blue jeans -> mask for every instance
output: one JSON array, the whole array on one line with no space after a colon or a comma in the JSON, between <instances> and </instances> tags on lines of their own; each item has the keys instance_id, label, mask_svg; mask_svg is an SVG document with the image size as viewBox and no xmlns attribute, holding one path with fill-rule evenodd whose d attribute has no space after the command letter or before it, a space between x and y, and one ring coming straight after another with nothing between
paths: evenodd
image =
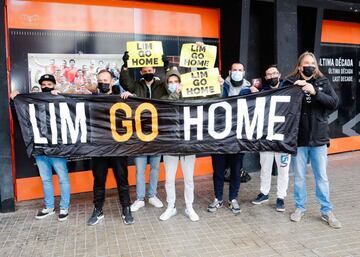
<instances>
[{"instance_id":1,"label":"blue jeans","mask_svg":"<svg viewBox=\"0 0 360 257\"><path fill-rule=\"evenodd\" d=\"M155 196L157 188L160 165L160 162L161 156L138 156L140 157L135 157L136 173L136 186L137 200L139 200L143 201L145 197L145 188L146 190L145 178L146 166L148 162L148 158L149 158L150 166L150 181L148 191L148 197L150 198Z\"/></svg>"},{"instance_id":2,"label":"blue jeans","mask_svg":"<svg viewBox=\"0 0 360 257\"><path fill-rule=\"evenodd\" d=\"M316 187L316 197L321 206L320 210L322 214L327 214L332 210L332 206L330 201L329 192L329 183L326 171L327 161L327 145L315 147L297 147L297 155L292 158L293 166L295 175L294 180L294 190L295 206L304 212L306 210L305 205L307 201L306 180L307 166L307 162L308 158L309 158L315 179Z\"/></svg>"},{"instance_id":3,"label":"blue jeans","mask_svg":"<svg viewBox=\"0 0 360 257\"><path fill-rule=\"evenodd\" d=\"M61 194L60 207L61 209L65 209L69 208L70 200L70 185L66 159L64 158L53 157L49 157L45 155L40 155L35 157L36 161L42 181L44 194L45 208L54 208L54 191L52 177L52 169L53 167L58 176L59 180Z\"/></svg>"}]
</instances>

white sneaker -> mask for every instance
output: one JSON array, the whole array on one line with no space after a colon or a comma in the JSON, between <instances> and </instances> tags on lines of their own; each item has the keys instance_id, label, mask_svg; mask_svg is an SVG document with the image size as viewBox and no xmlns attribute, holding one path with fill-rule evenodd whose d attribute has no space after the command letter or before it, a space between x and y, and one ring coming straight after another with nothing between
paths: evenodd
<instances>
[{"instance_id":1,"label":"white sneaker","mask_svg":"<svg viewBox=\"0 0 360 257\"><path fill-rule=\"evenodd\" d=\"M43 209L37 213L38 214L34 217L37 219L43 219L51 215L55 214L55 209L53 208L48 208L50 209L45 208Z\"/></svg>"},{"instance_id":2,"label":"white sneaker","mask_svg":"<svg viewBox=\"0 0 360 257\"><path fill-rule=\"evenodd\" d=\"M177 214L177 211L175 207L168 207L162 214L159 218L160 220L165 221L169 219Z\"/></svg>"},{"instance_id":3,"label":"white sneaker","mask_svg":"<svg viewBox=\"0 0 360 257\"><path fill-rule=\"evenodd\" d=\"M69 214L68 209L60 209L60 212L58 218L59 221L63 221L67 220Z\"/></svg>"},{"instance_id":4,"label":"white sneaker","mask_svg":"<svg viewBox=\"0 0 360 257\"><path fill-rule=\"evenodd\" d=\"M155 207L158 208L162 208L163 206L163 204L160 199L155 196L150 198L149 199L149 203Z\"/></svg>"},{"instance_id":5,"label":"white sneaker","mask_svg":"<svg viewBox=\"0 0 360 257\"><path fill-rule=\"evenodd\" d=\"M197 213L193 210L195 209L185 209L185 213L187 217L188 216L190 219L190 220L194 222L199 221L199 217Z\"/></svg>"},{"instance_id":6,"label":"white sneaker","mask_svg":"<svg viewBox=\"0 0 360 257\"><path fill-rule=\"evenodd\" d=\"M131 206L130 208L132 212L136 212L137 211L141 208L145 206L145 202L142 200L136 200Z\"/></svg>"}]
</instances>

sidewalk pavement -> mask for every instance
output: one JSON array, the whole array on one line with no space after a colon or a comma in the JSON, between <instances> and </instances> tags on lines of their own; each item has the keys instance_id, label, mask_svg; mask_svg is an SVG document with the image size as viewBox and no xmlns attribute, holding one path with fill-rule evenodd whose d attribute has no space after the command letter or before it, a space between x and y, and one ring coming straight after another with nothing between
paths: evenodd
<instances>
[{"instance_id":1,"label":"sidewalk pavement","mask_svg":"<svg viewBox=\"0 0 360 257\"><path fill-rule=\"evenodd\" d=\"M293 191L293 176L290 180L285 213L275 212L276 190L276 179L273 177L270 201L260 206L250 204L259 192L259 173L251 173L252 181L241 185L239 200L243 212L235 217L228 208L219 209L217 213L208 213L205 209L214 196L211 176L195 178L195 199L194 208L200 216L200 221L192 222L184 215L183 182L177 180L177 203L178 215L167 221L160 221L159 217L165 208L157 209L148 205L134 214L135 224L130 226L124 225L121 219L116 190L109 190L104 208L105 218L94 227L87 226L86 222L93 210L92 193L72 195L69 219L64 222L57 221L57 214L42 220L33 219L38 209L42 209L42 200L29 201L17 203L16 213L0 214L0 257L33 256L39 257L44 256L144 256L148 257L195 256L217 257L224 256L360 256L360 151L348 153L329 156L328 174L330 182L331 199L334 206L334 212L343 225L342 229L332 229L320 219L319 206L314 197L314 176L309 172L307 179L309 197L308 202L308 210L300 223L290 222L289 215L294 210ZM164 184L160 182L158 190L159 198L165 202L166 198ZM133 201L135 197L135 188L131 187L131 194ZM227 184L225 190L226 196L228 189Z\"/></svg>"}]
</instances>

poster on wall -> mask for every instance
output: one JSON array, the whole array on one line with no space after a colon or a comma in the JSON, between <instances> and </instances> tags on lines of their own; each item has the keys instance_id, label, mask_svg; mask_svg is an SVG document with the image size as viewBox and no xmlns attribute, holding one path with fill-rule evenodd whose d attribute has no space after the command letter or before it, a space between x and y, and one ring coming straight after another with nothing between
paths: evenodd
<instances>
[{"instance_id":1,"label":"poster on wall","mask_svg":"<svg viewBox=\"0 0 360 257\"><path fill-rule=\"evenodd\" d=\"M347 137L360 135L360 45L347 45L323 43L321 46L321 54L319 60L320 69L326 77L328 77L336 92L339 98L339 105L337 110L329 114L330 132L331 138Z\"/></svg>"},{"instance_id":2,"label":"poster on wall","mask_svg":"<svg viewBox=\"0 0 360 257\"><path fill-rule=\"evenodd\" d=\"M100 71L106 69L110 69L118 80L122 63L122 55L110 54L61 54L39 53L28 53L28 65L29 87L29 92L40 92L41 88L38 82L39 78L44 74L51 74L55 77L58 90L62 93L82 93L82 91L91 92L95 92L97 83L96 74Z\"/></svg>"}]
</instances>

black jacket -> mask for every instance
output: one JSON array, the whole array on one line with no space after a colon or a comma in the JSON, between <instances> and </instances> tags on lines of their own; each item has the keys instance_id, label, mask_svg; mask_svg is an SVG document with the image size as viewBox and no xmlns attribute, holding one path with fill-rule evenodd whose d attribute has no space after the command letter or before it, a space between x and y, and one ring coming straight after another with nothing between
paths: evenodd
<instances>
[{"instance_id":1,"label":"black jacket","mask_svg":"<svg viewBox=\"0 0 360 257\"><path fill-rule=\"evenodd\" d=\"M310 101L306 100L305 93L303 99L299 126L298 139L298 147L305 146L320 146L325 144L329 146L330 142L328 119L328 115L330 111L334 111L337 107L339 102L338 97L331 85L329 81L326 77L322 77L311 80L307 83L311 83L314 87L316 94L312 96ZM294 84L293 83L301 77L288 77L285 82L285 86Z\"/></svg>"},{"instance_id":2,"label":"black jacket","mask_svg":"<svg viewBox=\"0 0 360 257\"><path fill-rule=\"evenodd\" d=\"M124 89L134 94L138 97L150 98L150 93L148 88L143 78L139 81L134 81L131 77L128 70L126 70L122 69L120 75L120 82ZM156 99L160 99L165 96L165 97L169 95L166 89L166 86L165 82L155 78L153 83L151 86L151 98Z\"/></svg>"}]
</instances>

